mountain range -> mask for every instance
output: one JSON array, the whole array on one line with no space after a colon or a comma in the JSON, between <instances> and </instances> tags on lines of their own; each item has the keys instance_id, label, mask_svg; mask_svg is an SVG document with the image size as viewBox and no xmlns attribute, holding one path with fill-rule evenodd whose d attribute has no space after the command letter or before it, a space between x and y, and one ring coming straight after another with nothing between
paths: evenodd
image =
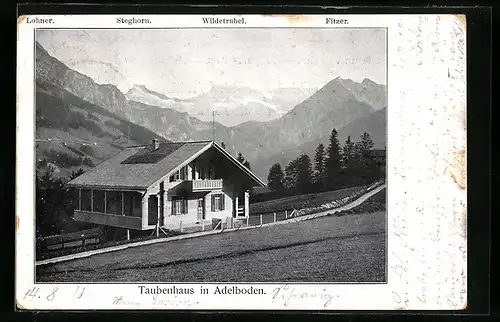
<instances>
[{"instance_id":1,"label":"mountain range","mask_svg":"<svg viewBox=\"0 0 500 322\"><path fill-rule=\"evenodd\" d=\"M245 87L213 86L209 91L188 99L180 99L162 94L149 89L143 85L134 85L125 95L127 99L154 106L173 109L179 112L185 112L203 121L211 122L214 117L219 123L229 127L234 126L249 121L257 121L264 122L279 118L295 105L312 94L316 90L312 89L286 88L286 90L276 91L265 94L257 90Z\"/></svg>"},{"instance_id":2,"label":"mountain range","mask_svg":"<svg viewBox=\"0 0 500 322\"><path fill-rule=\"evenodd\" d=\"M147 143L155 136L161 136L164 140L179 141L212 139L214 131L216 141L225 143L227 151L234 155L240 152L250 163L253 171L265 181L271 163L279 161L283 165L302 153L310 153L320 141L326 144L332 128L338 129L341 142L349 135L356 141L364 131L370 133L377 147L384 147L386 140L385 132L387 92L386 87L366 79L360 83L337 77L317 90L287 88L264 94L249 88L215 86L209 91L189 99L180 99L156 92L141 85L134 85L125 95L114 85L96 83L89 77L73 70L47 53L43 47L36 43L36 97L37 111L44 101L43 116L44 121L59 119L55 128L48 122L37 124L37 136L42 139L56 136L70 145L79 140L99 143L102 147L93 157L96 162L103 160L123 146ZM65 120L61 118L61 110L67 110L66 114L81 113L88 121L90 110L92 115L91 123L83 122L78 126L69 127L64 125ZM49 147L41 146L36 155L43 155ZM96 124L100 129L100 137L93 134ZM212 110L216 111L216 122L212 125ZM134 128L134 137L130 138L130 127Z\"/></svg>"}]
</instances>

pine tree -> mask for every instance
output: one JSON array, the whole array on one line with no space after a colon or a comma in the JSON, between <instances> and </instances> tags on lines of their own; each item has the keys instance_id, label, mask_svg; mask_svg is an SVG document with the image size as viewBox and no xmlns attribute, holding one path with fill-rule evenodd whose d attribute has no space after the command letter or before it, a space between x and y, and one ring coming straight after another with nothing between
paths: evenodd
<instances>
[{"instance_id":1,"label":"pine tree","mask_svg":"<svg viewBox=\"0 0 500 322\"><path fill-rule=\"evenodd\" d=\"M310 157L306 154L302 154L298 159L298 164L297 183L296 187L299 193L305 193L309 192L311 188L312 174L312 167Z\"/></svg>"},{"instance_id":2,"label":"pine tree","mask_svg":"<svg viewBox=\"0 0 500 322\"><path fill-rule=\"evenodd\" d=\"M324 146L321 142L317 147L315 151L314 162L314 169L313 182L321 188L322 188L323 183L325 182L326 162Z\"/></svg>"},{"instance_id":3,"label":"pine tree","mask_svg":"<svg viewBox=\"0 0 500 322\"><path fill-rule=\"evenodd\" d=\"M352 176L352 180L351 178L353 184L362 184L364 181L365 168L364 163L364 157L365 153L362 146L362 142L358 141L353 143L352 158L350 164L350 173Z\"/></svg>"},{"instance_id":4,"label":"pine tree","mask_svg":"<svg viewBox=\"0 0 500 322\"><path fill-rule=\"evenodd\" d=\"M242 153L238 153L238 155L236 159L241 163L247 168L250 170L251 169L250 164L243 156Z\"/></svg>"},{"instance_id":5,"label":"pine tree","mask_svg":"<svg viewBox=\"0 0 500 322\"><path fill-rule=\"evenodd\" d=\"M236 159L241 163L242 163L246 160L245 159L242 154L241 152L239 153L238 154L238 155Z\"/></svg>"},{"instance_id":6,"label":"pine tree","mask_svg":"<svg viewBox=\"0 0 500 322\"><path fill-rule=\"evenodd\" d=\"M350 135L349 135L346 140L342 150L342 158L341 163L343 168L348 169L352 164L355 154L354 144L351 139Z\"/></svg>"},{"instance_id":7,"label":"pine tree","mask_svg":"<svg viewBox=\"0 0 500 322\"><path fill-rule=\"evenodd\" d=\"M267 179L268 181L268 186L270 190L277 191L282 190L284 187L284 176L280 163L276 163L271 166Z\"/></svg>"},{"instance_id":8,"label":"pine tree","mask_svg":"<svg viewBox=\"0 0 500 322\"><path fill-rule=\"evenodd\" d=\"M289 162L289 163L285 168L285 174L284 183L286 188L295 188L297 187L298 177L298 165L299 161L297 157L296 159L293 160Z\"/></svg>"},{"instance_id":9,"label":"pine tree","mask_svg":"<svg viewBox=\"0 0 500 322\"><path fill-rule=\"evenodd\" d=\"M76 171L72 171L70 175L69 180L72 180L84 173L84 170L81 168L80 168Z\"/></svg>"},{"instance_id":10,"label":"pine tree","mask_svg":"<svg viewBox=\"0 0 500 322\"><path fill-rule=\"evenodd\" d=\"M361 136L361 141L360 141L362 148L366 151L372 150L374 146L374 144L372 140L370 135L366 132L364 132Z\"/></svg>"},{"instance_id":11,"label":"pine tree","mask_svg":"<svg viewBox=\"0 0 500 322\"><path fill-rule=\"evenodd\" d=\"M49 167L48 170L43 173L36 173L36 224L37 236L45 236L60 233L62 228L65 224L66 216L70 209L72 200L69 195L69 190L64 187L63 179L54 177L54 170Z\"/></svg>"},{"instance_id":12,"label":"pine tree","mask_svg":"<svg viewBox=\"0 0 500 322\"><path fill-rule=\"evenodd\" d=\"M351 140L350 134L347 138L345 143L343 147L342 158L342 166L348 180L347 184L351 186L354 184L355 170L356 172L355 165L355 149L354 144Z\"/></svg>"},{"instance_id":13,"label":"pine tree","mask_svg":"<svg viewBox=\"0 0 500 322\"><path fill-rule=\"evenodd\" d=\"M373 164L372 160L369 156L369 152L373 150L374 144L369 134L365 132L361 135L361 139L357 145L357 153L359 170L361 179L362 179L363 183L367 183L372 181L373 177L376 173L375 164Z\"/></svg>"},{"instance_id":14,"label":"pine tree","mask_svg":"<svg viewBox=\"0 0 500 322\"><path fill-rule=\"evenodd\" d=\"M335 188L339 186L339 175L341 171L341 157L340 144L338 138L338 132L334 129L333 129L330 136L329 141L327 152L325 165L326 185L329 189Z\"/></svg>"}]
</instances>

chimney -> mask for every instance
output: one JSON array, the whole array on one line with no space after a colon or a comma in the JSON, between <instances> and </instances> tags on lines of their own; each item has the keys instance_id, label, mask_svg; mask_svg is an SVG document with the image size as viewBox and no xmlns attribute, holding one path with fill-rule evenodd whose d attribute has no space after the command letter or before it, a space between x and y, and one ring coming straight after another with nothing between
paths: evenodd
<instances>
[{"instance_id":1,"label":"chimney","mask_svg":"<svg viewBox=\"0 0 500 322\"><path fill-rule=\"evenodd\" d=\"M152 140L152 142L153 150L157 150L159 147L159 139L156 138Z\"/></svg>"}]
</instances>

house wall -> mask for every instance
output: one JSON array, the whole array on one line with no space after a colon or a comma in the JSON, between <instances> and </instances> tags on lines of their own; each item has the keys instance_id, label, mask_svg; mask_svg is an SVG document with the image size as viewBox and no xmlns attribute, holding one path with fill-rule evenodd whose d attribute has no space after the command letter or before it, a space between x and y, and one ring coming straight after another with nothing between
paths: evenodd
<instances>
[{"instance_id":1,"label":"house wall","mask_svg":"<svg viewBox=\"0 0 500 322\"><path fill-rule=\"evenodd\" d=\"M215 218L219 218L232 217L233 212L234 194L234 185L224 185L222 190L216 190L212 191L205 196L205 218L210 221ZM223 211L219 211L211 212L211 195L222 194L220 193L224 194L225 207Z\"/></svg>"},{"instance_id":2,"label":"house wall","mask_svg":"<svg viewBox=\"0 0 500 322\"><path fill-rule=\"evenodd\" d=\"M226 161L224 157L219 160L213 159L211 155L202 155L193 162L187 165L187 176L184 181L170 182L170 177L166 177L162 178L164 185L164 203L163 226L168 229L179 229L181 221L184 227L193 226L199 222L198 215L198 198L204 197L205 203L205 221L211 221L216 218L222 219L235 216L235 199L239 196L238 204L245 207L245 217L249 215L249 194L245 193L251 185L250 180L241 174L241 170L236 168ZM223 179L223 189L202 192L192 192L189 181L199 179L201 177L214 179L219 178ZM172 196L177 195L186 195L188 199L188 213L181 215L172 215ZM222 192L224 195L225 206L223 211L211 211L211 196ZM159 194L161 180L156 182L148 190L147 195ZM143 226L147 226L147 214L143 213ZM209 177L209 167L213 170Z\"/></svg>"},{"instance_id":3,"label":"house wall","mask_svg":"<svg viewBox=\"0 0 500 322\"><path fill-rule=\"evenodd\" d=\"M164 221L164 227L171 229L179 229L181 221L184 227L194 225L197 221L197 198L193 197L193 198L188 199L188 213L180 215L172 215L171 211L172 207L172 195L167 195L168 212L165 212Z\"/></svg>"},{"instance_id":4,"label":"house wall","mask_svg":"<svg viewBox=\"0 0 500 322\"><path fill-rule=\"evenodd\" d=\"M165 207L164 226L169 229L179 229L181 220L183 227L186 227L196 225L198 221L198 198L203 197L205 201L205 221L211 221L215 218L219 218L232 217L233 211L233 205L234 185L224 185L222 190L215 190L201 194L197 193L188 194L188 210L187 214L179 215L172 215L172 196L177 195L172 189L165 194ZM225 195L224 199L225 203L224 211L219 211L211 212L211 196L217 194L221 194L221 193Z\"/></svg>"}]
</instances>

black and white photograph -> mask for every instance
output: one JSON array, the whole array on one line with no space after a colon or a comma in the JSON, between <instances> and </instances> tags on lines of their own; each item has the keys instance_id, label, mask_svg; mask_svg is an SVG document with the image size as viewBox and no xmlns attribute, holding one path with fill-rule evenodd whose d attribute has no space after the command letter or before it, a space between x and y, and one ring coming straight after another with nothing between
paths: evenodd
<instances>
[{"instance_id":1,"label":"black and white photograph","mask_svg":"<svg viewBox=\"0 0 500 322\"><path fill-rule=\"evenodd\" d=\"M325 14L142 14L21 15L17 21L16 190L15 242L16 246L16 307L20 310L188 310L201 311L264 310L277 311L464 310L469 306L468 241L468 210L467 128L466 15L438 14L420 15L335 13Z\"/></svg>"},{"instance_id":2,"label":"black and white photograph","mask_svg":"<svg viewBox=\"0 0 500 322\"><path fill-rule=\"evenodd\" d=\"M35 155L36 283L387 283L387 212L386 208L387 108L387 28L174 28L170 29L39 29L35 31Z\"/></svg>"}]
</instances>

